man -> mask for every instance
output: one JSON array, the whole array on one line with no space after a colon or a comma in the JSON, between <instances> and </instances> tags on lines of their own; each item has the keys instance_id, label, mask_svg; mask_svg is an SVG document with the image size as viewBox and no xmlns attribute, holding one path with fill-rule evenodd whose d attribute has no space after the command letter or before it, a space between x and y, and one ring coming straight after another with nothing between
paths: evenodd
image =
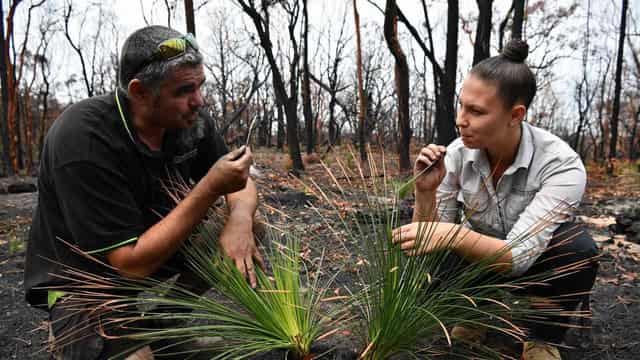
<instances>
[{"instance_id":1,"label":"man","mask_svg":"<svg viewBox=\"0 0 640 360\"><path fill-rule=\"evenodd\" d=\"M252 157L250 150L244 147L229 153L221 138L215 131L213 121L203 110L201 87L205 80L201 54L193 37L162 26L150 26L134 32L124 43L119 66L119 86L115 93L91 98L70 106L54 123L47 135L41 157L38 206L34 215L27 252L25 276L26 298L31 305L49 310L53 339L88 320L80 314L72 314L59 304L65 301L64 280L51 274L60 273L63 265L98 274L108 270L71 250L70 244L108 264L124 277L133 278L156 276L163 278L176 274L189 278L187 268L178 253L179 248L205 216L208 208L221 196L226 196L230 215L218 240L221 247L247 277L253 287L256 283L254 261L261 265L262 259L254 241L252 223L257 204L256 187L248 176ZM73 359L102 359L122 351L122 345L101 337L91 329L78 340L55 351L56 358ZM176 205L164 190L163 183L176 177L198 181L190 193ZM62 291L46 291L51 286L60 286Z\"/></svg>"}]
</instances>

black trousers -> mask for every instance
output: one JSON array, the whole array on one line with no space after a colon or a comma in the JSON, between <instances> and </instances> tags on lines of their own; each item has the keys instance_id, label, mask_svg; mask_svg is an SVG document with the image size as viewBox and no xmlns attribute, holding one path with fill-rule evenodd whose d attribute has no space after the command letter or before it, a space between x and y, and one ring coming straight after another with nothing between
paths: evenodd
<instances>
[{"instance_id":1,"label":"black trousers","mask_svg":"<svg viewBox=\"0 0 640 360\"><path fill-rule=\"evenodd\" d=\"M598 268L598 249L592 237L583 226L572 223L565 223L557 229L547 249L523 276L536 275L552 269L559 269L581 263L585 264L574 271L569 271L566 275L546 281L544 285L535 285L527 287L525 291L527 295L544 298L557 299L556 303L567 311L574 311L581 302L584 309L589 309L589 293L594 285ZM565 337L571 317L563 316L551 316L546 319L548 323L536 323L524 324L530 331L531 338L555 343L561 343ZM556 323L561 325L549 324Z\"/></svg>"},{"instance_id":2,"label":"black trousers","mask_svg":"<svg viewBox=\"0 0 640 360\"><path fill-rule=\"evenodd\" d=\"M525 296L552 300L555 307L560 306L564 311L571 312L575 311L581 302L588 310L589 294L594 284L598 267L598 249L592 237L583 226L573 223L564 223L556 231L546 250L523 275L519 277L506 279L511 282L538 276L550 278L539 284L530 285L512 292L519 296ZM559 344L564 340L569 324L573 319L569 316L542 316L536 321L527 321L518 325L526 329L530 339L539 340ZM451 255L442 268L449 273L456 273L455 268L464 266L466 262L455 255ZM556 277L543 275L553 269L560 269L572 266L579 263L583 264L564 275ZM492 282L500 281L493 278Z\"/></svg>"}]
</instances>

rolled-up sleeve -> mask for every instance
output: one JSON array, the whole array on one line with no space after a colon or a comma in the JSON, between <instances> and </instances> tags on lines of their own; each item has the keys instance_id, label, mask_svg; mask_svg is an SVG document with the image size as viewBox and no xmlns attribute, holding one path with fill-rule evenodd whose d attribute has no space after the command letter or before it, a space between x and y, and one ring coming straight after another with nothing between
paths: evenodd
<instances>
[{"instance_id":1,"label":"rolled-up sleeve","mask_svg":"<svg viewBox=\"0 0 640 360\"><path fill-rule=\"evenodd\" d=\"M460 154L456 152L449 152L449 149L444 159L445 161L446 174L437 190L436 196L438 216L440 222L446 222L453 223L457 221L459 206L457 201L457 197L460 187L458 170L459 172Z\"/></svg>"},{"instance_id":2,"label":"rolled-up sleeve","mask_svg":"<svg viewBox=\"0 0 640 360\"><path fill-rule=\"evenodd\" d=\"M553 157L541 173L542 178L541 187L531 202L520 216L506 237L507 242L511 248L513 261L512 276L519 276L528 270L540 255L547 247L556 229L563 223L568 221L573 217L575 210L582 200L586 184L586 171L578 155L569 157Z\"/></svg>"}]
</instances>

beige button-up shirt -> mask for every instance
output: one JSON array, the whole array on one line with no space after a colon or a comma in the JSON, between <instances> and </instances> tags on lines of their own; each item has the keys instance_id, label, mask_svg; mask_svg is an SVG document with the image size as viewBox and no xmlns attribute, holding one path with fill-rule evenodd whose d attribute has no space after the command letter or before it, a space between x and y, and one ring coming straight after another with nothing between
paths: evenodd
<instances>
[{"instance_id":1,"label":"beige button-up shirt","mask_svg":"<svg viewBox=\"0 0 640 360\"><path fill-rule=\"evenodd\" d=\"M513 261L512 276L524 274L547 247L556 229L563 223L574 219L574 212L581 200L586 186L586 172L580 157L562 140L549 132L522 122L522 136L516 157L512 165L507 168L494 189L489 163L483 150L465 148L460 138L448 146L445 160L446 174L437 192L439 221L456 222L462 212L462 223L480 233L505 240L511 249Z\"/></svg>"}]
</instances>

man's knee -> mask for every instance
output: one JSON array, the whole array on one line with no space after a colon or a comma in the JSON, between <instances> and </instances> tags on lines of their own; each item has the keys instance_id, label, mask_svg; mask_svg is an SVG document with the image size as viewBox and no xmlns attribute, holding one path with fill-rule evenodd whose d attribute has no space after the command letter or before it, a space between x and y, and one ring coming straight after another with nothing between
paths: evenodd
<instances>
[{"instance_id":1,"label":"man's knee","mask_svg":"<svg viewBox=\"0 0 640 360\"><path fill-rule=\"evenodd\" d=\"M49 319L49 340L48 349L54 359L67 360L91 360L99 358L104 346L104 340L95 330L90 321L88 312L67 309L63 304L57 304L50 310Z\"/></svg>"}]
</instances>

